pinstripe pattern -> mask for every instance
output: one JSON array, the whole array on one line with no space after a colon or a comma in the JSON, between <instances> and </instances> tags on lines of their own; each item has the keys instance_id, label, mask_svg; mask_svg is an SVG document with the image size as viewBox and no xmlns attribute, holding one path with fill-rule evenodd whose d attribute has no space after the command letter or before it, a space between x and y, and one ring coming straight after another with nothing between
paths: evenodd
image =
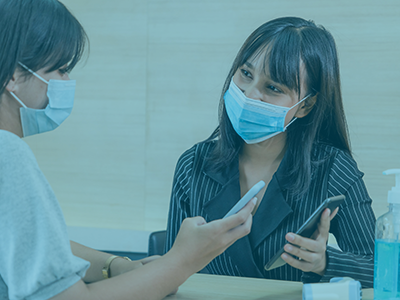
<instances>
[{"instance_id":1,"label":"pinstripe pattern","mask_svg":"<svg viewBox=\"0 0 400 300\"><path fill-rule=\"evenodd\" d=\"M310 188L302 198L296 198L280 188L279 180L284 169L280 167L269 184L259 208L253 220L252 232L246 237L237 242L224 253L213 260L207 267L211 274L257 277L282 280L301 281L303 272L288 265L266 272L263 267L275 253L285 242L284 235L290 231L296 231L325 198L341 194L346 195L346 200L331 223L331 231L335 236L342 251L328 247L327 252L328 263L326 273L320 280L324 282L335 276L348 276L360 281L363 287L373 287L373 260L375 217L371 207L371 200L362 179L363 173L359 171L355 162L349 155L329 145L319 144L314 147L313 159L314 163ZM208 221L222 217L240 198L238 167L237 163L226 170L226 174L217 174L208 170L205 158L213 149L215 142L202 142L194 146L183 154L178 161L175 173L171 198L167 232L166 250L171 249L183 218L201 215ZM247 266L255 265L254 270Z\"/></svg>"}]
</instances>

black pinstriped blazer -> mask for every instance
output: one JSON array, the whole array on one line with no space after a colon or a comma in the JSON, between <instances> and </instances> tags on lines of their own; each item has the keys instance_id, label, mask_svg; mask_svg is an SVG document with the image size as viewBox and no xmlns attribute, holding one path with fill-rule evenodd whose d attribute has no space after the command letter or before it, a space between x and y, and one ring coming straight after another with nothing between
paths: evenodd
<instances>
[{"instance_id":1,"label":"black pinstriped blazer","mask_svg":"<svg viewBox=\"0 0 400 300\"><path fill-rule=\"evenodd\" d=\"M371 207L371 200L362 179L363 173L358 170L356 163L348 154L331 146L323 144L316 144L313 149L313 161L321 161L313 167L311 186L303 197L296 199L281 188L286 161L285 156L268 186L257 212L254 217L251 234L239 240L211 262L207 267L210 273L215 274L297 281L328 281L333 277L341 277L348 276L360 281L363 287L373 287L373 262L375 217ZM166 250L171 249L183 218L202 215L208 222L223 217L240 198L238 159L222 172L211 171L207 158L213 149L215 142L209 141L197 144L183 154L178 161L175 172L173 184L167 230ZM285 243L285 234L290 231L295 232L325 198L340 194L346 195L346 201L340 208L336 217L332 220L330 232L334 234L341 251L328 246L327 253L327 268L324 277L310 277L310 273L305 273L288 265L283 266L270 271L265 271L264 266L269 260Z\"/></svg>"}]
</instances>

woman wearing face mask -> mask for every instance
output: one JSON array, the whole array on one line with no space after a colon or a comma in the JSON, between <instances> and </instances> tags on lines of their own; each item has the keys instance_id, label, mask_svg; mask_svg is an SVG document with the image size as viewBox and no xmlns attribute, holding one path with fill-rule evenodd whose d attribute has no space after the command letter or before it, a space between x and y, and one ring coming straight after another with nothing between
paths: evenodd
<instances>
[{"instance_id":1,"label":"woman wearing face mask","mask_svg":"<svg viewBox=\"0 0 400 300\"><path fill-rule=\"evenodd\" d=\"M71 113L74 101L75 81L69 79L68 72L72 70L81 57L87 40L84 30L63 4L56 0L0 0L0 42L2 49L0 56L0 209L0 299L160 299L172 292L193 273L198 271L235 241L248 233L252 222L251 212L255 204L254 200L236 215L224 220L207 223L200 217L185 219L172 250L159 259L150 258L135 262L90 249L68 240L65 222L54 194L39 168L31 150L21 138L49 131L58 127Z\"/></svg>"},{"instance_id":2,"label":"woman wearing face mask","mask_svg":"<svg viewBox=\"0 0 400 300\"><path fill-rule=\"evenodd\" d=\"M335 276L348 276L360 281L364 287L373 287L373 259L375 218L371 206L371 201L362 179L363 173L359 171L351 153L346 122L342 102L338 61L334 39L327 30L301 18L290 17L273 20L262 25L250 35L238 53L224 85L220 102L219 126L206 141L197 144L183 154L177 163L170 206L166 248L170 250L183 218L201 214L207 221L223 217L240 197L261 179L267 184L257 197L260 201L253 219L252 231L249 236L238 241L223 254L212 261L207 267L209 273L236 276L243 276L309 282L324 282ZM345 203L332 213L327 209L321 217L318 229L313 239L304 238L293 234L326 198L342 194L346 196ZM286 245L282 258L287 264L281 267L268 271L263 268L279 249L288 242L302 248ZM334 234L341 250L326 246L329 232Z\"/></svg>"}]
</instances>

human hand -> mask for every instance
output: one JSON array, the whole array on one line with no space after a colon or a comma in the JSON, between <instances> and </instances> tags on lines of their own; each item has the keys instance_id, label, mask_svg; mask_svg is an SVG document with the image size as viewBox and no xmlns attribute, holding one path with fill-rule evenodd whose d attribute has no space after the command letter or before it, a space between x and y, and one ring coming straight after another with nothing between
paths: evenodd
<instances>
[{"instance_id":1,"label":"human hand","mask_svg":"<svg viewBox=\"0 0 400 300\"><path fill-rule=\"evenodd\" d=\"M283 260L293 267L301 270L304 272L313 272L322 276L325 272L326 266L326 246L329 236L330 221L334 218L337 213L339 208L337 207L331 215L329 209L325 210L322 215L317 229L311 238L305 238L293 233L286 233L286 239L290 244L285 244L284 249L287 253L283 253L281 256ZM299 259L292 257L296 255ZM298 247L292 245L294 245L300 246Z\"/></svg>"},{"instance_id":2,"label":"human hand","mask_svg":"<svg viewBox=\"0 0 400 300\"><path fill-rule=\"evenodd\" d=\"M208 223L201 217L188 218L183 221L173 247L167 255L176 254L180 261L182 267L192 274L204 268L210 261L223 252L238 239L246 235L250 232L252 221L252 217L251 213L254 208L256 201L256 197L240 211L236 214L225 219L217 220Z\"/></svg>"}]
</instances>

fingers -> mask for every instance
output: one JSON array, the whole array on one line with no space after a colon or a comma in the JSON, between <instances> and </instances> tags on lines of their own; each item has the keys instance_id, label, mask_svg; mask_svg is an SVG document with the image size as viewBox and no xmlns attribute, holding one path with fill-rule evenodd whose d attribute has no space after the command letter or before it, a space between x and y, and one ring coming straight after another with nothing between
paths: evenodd
<instances>
[{"instance_id":1,"label":"fingers","mask_svg":"<svg viewBox=\"0 0 400 300\"><path fill-rule=\"evenodd\" d=\"M330 220L332 220L336 215L338 213L339 207L337 207L330 215Z\"/></svg>"},{"instance_id":2,"label":"fingers","mask_svg":"<svg viewBox=\"0 0 400 300\"><path fill-rule=\"evenodd\" d=\"M284 250L291 255L294 256L301 258L302 260L307 262L311 262L311 263L317 260L318 256L315 252L311 252L305 249L300 248L289 244L287 244L284 246Z\"/></svg>"},{"instance_id":3,"label":"fingers","mask_svg":"<svg viewBox=\"0 0 400 300\"><path fill-rule=\"evenodd\" d=\"M241 210L236 214L224 219L212 221L208 223L201 217L187 218L183 221L171 252L174 249L187 257L186 262L193 261L192 253L198 253L196 257L200 257L208 263L211 259L220 254L224 251L238 239L246 235L250 232L252 221L251 211L253 210L256 203L256 199L253 199ZM205 266L203 263L198 263L199 270ZM186 248L190 248L194 251L187 251Z\"/></svg>"},{"instance_id":4,"label":"fingers","mask_svg":"<svg viewBox=\"0 0 400 300\"><path fill-rule=\"evenodd\" d=\"M195 217L189 217L184 219L181 225L181 228L187 228L191 230L194 230L195 227L198 227L203 225L207 223L203 217L197 216Z\"/></svg>"},{"instance_id":5,"label":"fingers","mask_svg":"<svg viewBox=\"0 0 400 300\"><path fill-rule=\"evenodd\" d=\"M313 252L321 252L326 250L326 248L325 244L320 241L302 237L293 233L287 233L285 237L288 242Z\"/></svg>"},{"instance_id":6,"label":"fingers","mask_svg":"<svg viewBox=\"0 0 400 300\"><path fill-rule=\"evenodd\" d=\"M322 276L324 274L326 267L326 251L318 252L311 252L306 249L301 249L291 245L285 245L284 249L288 252L281 255L281 258L286 262L293 267L301 270L305 272L313 272ZM299 259L294 258L298 257Z\"/></svg>"},{"instance_id":7,"label":"fingers","mask_svg":"<svg viewBox=\"0 0 400 300\"><path fill-rule=\"evenodd\" d=\"M257 198L254 198L246 204L246 206L237 213L225 219L221 220L221 222L227 231L228 230L232 229L244 223L245 223L250 216L257 202Z\"/></svg>"},{"instance_id":8,"label":"fingers","mask_svg":"<svg viewBox=\"0 0 400 300\"><path fill-rule=\"evenodd\" d=\"M245 236L250 233L252 222L252 215L250 214L244 223L235 227L235 228L228 231L227 235L227 239L231 240L233 242L229 243L231 244L236 241L236 240Z\"/></svg>"},{"instance_id":9,"label":"fingers","mask_svg":"<svg viewBox=\"0 0 400 300\"><path fill-rule=\"evenodd\" d=\"M231 245L237 240L245 236L250 233L252 222L252 213L254 210L257 203L257 198L255 197L241 210L236 214L224 219L215 222L220 222L223 231L227 232L226 233L224 240L226 244L226 248L225 249Z\"/></svg>"},{"instance_id":10,"label":"fingers","mask_svg":"<svg viewBox=\"0 0 400 300\"><path fill-rule=\"evenodd\" d=\"M257 200L256 204L254 208L251 213L252 215L253 217L256 212L260 204L261 200L262 199L258 199L255 197Z\"/></svg>"},{"instance_id":11,"label":"fingers","mask_svg":"<svg viewBox=\"0 0 400 300\"><path fill-rule=\"evenodd\" d=\"M305 272L307 272L311 270L312 268L312 264L306 261L296 259L290 255L283 253L281 256L282 259L287 263L293 267L301 270Z\"/></svg>"},{"instance_id":12,"label":"fingers","mask_svg":"<svg viewBox=\"0 0 400 300\"><path fill-rule=\"evenodd\" d=\"M213 221L208 224L215 223L214 226L222 226L221 230L227 231L237 227L242 224L246 223L249 217L256 208L255 207L257 203L257 198L255 197L250 201L237 213L225 219ZM191 225L199 226L207 224L207 223L203 217L197 216L197 217L187 218L182 222L193 224Z\"/></svg>"},{"instance_id":13,"label":"fingers","mask_svg":"<svg viewBox=\"0 0 400 300\"><path fill-rule=\"evenodd\" d=\"M322 215L320 221L320 222L318 225L318 234L316 238L316 240L320 240L321 239L327 241L329 236L330 222L330 209L326 209Z\"/></svg>"},{"instance_id":14,"label":"fingers","mask_svg":"<svg viewBox=\"0 0 400 300\"><path fill-rule=\"evenodd\" d=\"M199 216L196 217L188 218L188 220L191 220L195 225L200 226L206 224L206 222L204 218ZM187 220L186 218L185 220Z\"/></svg>"},{"instance_id":15,"label":"fingers","mask_svg":"<svg viewBox=\"0 0 400 300\"><path fill-rule=\"evenodd\" d=\"M284 253L280 256L283 260L293 267L301 270L305 272L314 272L321 275L325 272L326 264L326 244L329 236L330 222L336 215L338 211L338 207L331 213L330 209L325 209L321 216L318 228L313 235L317 238L313 239L302 237L293 233L286 234L285 238L290 244L285 245L284 250L288 253ZM300 258L298 260L294 257Z\"/></svg>"},{"instance_id":16,"label":"fingers","mask_svg":"<svg viewBox=\"0 0 400 300\"><path fill-rule=\"evenodd\" d=\"M301 248L288 244L284 246L284 251L288 252L281 255L282 259L286 261L290 265L295 268L297 268L305 272L314 272L318 274L323 274L326 267L326 241L320 240L315 240L309 239L302 237L290 233L286 236L294 235L293 239L288 238L298 245L302 245ZM301 260L298 260L292 256L298 257Z\"/></svg>"}]
</instances>

